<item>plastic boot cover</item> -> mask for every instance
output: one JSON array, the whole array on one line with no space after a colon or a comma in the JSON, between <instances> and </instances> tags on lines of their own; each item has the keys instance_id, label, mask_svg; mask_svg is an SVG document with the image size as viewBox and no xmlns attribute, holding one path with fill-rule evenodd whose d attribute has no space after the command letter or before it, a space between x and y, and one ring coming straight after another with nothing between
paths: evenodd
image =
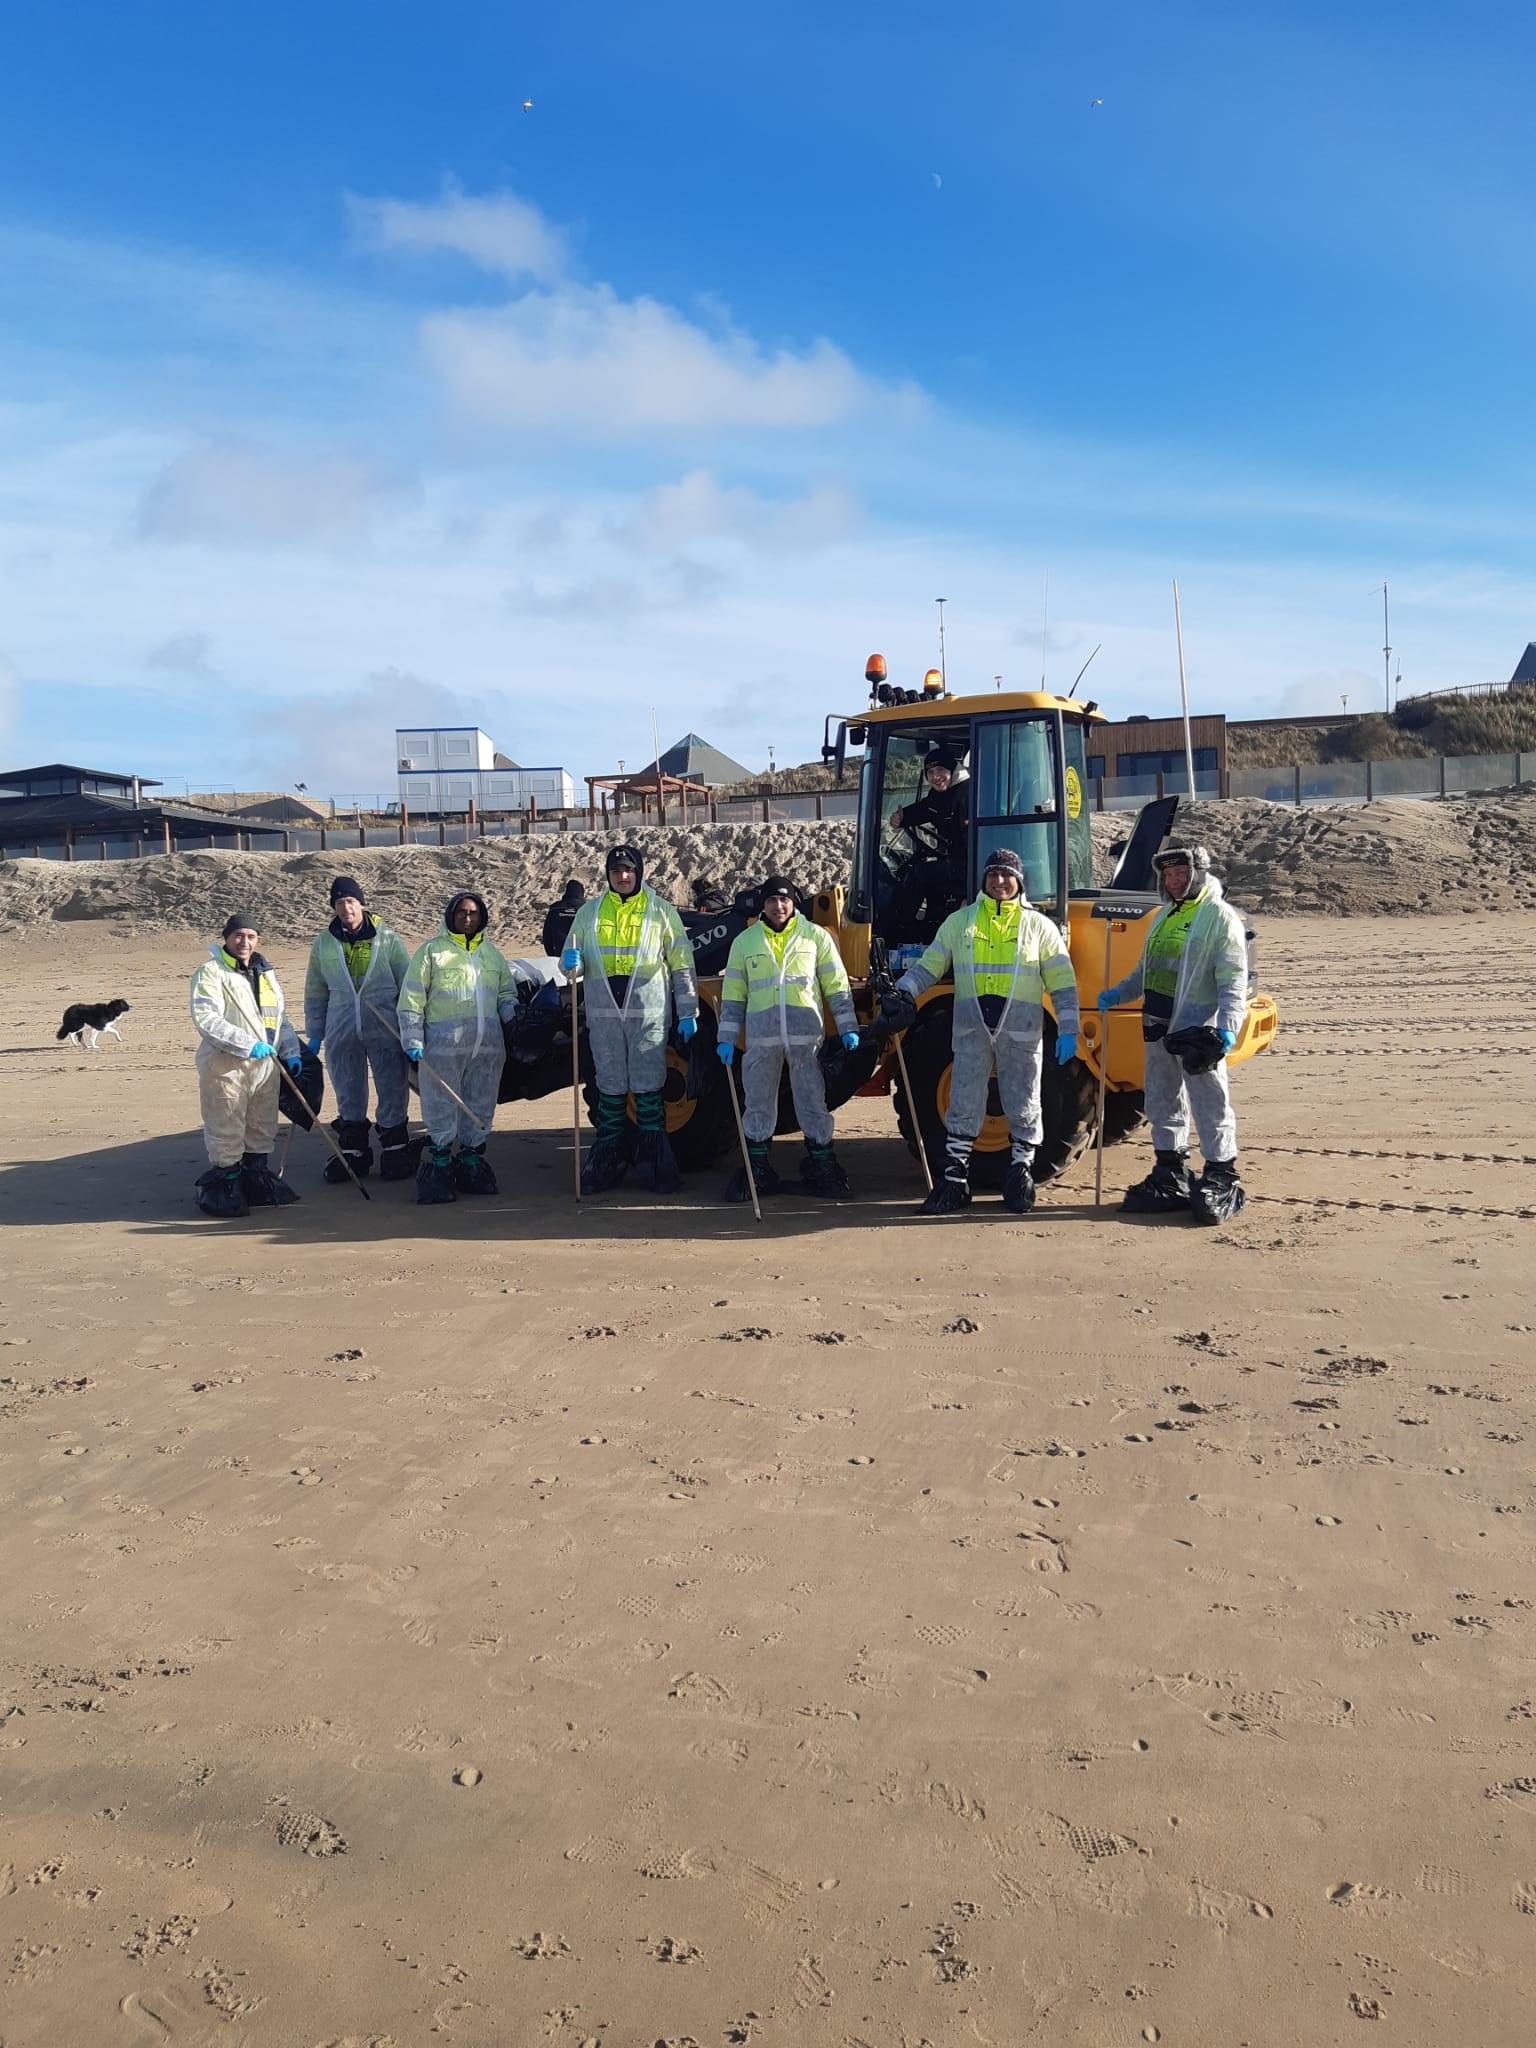
<instances>
[{"instance_id":1,"label":"plastic boot cover","mask_svg":"<svg viewBox=\"0 0 1536 2048\"><path fill-rule=\"evenodd\" d=\"M453 1166L453 1180L457 1190L474 1195L496 1195L499 1191L499 1183L480 1149L464 1148L458 1153Z\"/></svg>"},{"instance_id":2,"label":"plastic boot cover","mask_svg":"<svg viewBox=\"0 0 1536 2048\"><path fill-rule=\"evenodd\" d=\"M776 1194L782 1190L782 1179L770 1162L768 1144L749 1142L748 1150L752 1165L752 1173L759 1198ZM738 1168L726 1185L723 1195L725 1202L744 1203L750 1199L746 1168Z\"/></svg>"},{"instance_id":3,"label":"plastic boot cover","mask_svg":"<svg viewBox=\"0 0 1536 2048\"><path fill-rule=\"evenodd\" d=\"M421 1138L410 1139L407 1123L379 1129L380 1153L379 1167L381 1181L404 1181L414 1176L425 1141Z\"/></svg>"},{"instance_id":4,"label":"plastic boot cover","mask_svg":"<svg viewBox=\"0 0 1536 2048\"><path fill-rule=\"evenodd\" d=\"M1245 1193L1234 1161L1220 1163L1208 1163L1202 1176L1191 1185L1189 1205L1195 1222L1212 1227L1235 1216L1245 1205Z\"/></svg>"},{"instance_id":5,"label":"plastic boot cover","mask_svg":"<svg viewBox=\"0 0 1536 2048\"><path fill-rule=\"evenodd\" d=\"M367 1141L371 1126L367 1120L356 1122L338 1119L332 1122L331 1129L354 1177L361 1179L370 1173L373 1165L373 1155ZM329 1185L348 1184L348 1173L334 1156L328 1156L322 1177Z\"/></svg>"},{"instance_id":6,"label":"plastic boot cover","mask_svg":"<svg viewBox=\"0 0 1536 2048\"><path fill-rule=\"evenodd\" d=\"M416 1199L418 1204L437 1204L455 1202L457 1197L454 1185L453 1162L449 1147L428 1147L422 1153L416 1177Z\"/></svg>"},{"instance_id":7,"label":"plastic boot cover","mask_svg":"<svg viewBox=\"0 0 1536 2048\"><path fill-rule=\"evenodd\" d=\"M840 1199L847 1197L851 1191L845 1171L837 1160L833 1149L829 1146L820 1150L808 1148L800 1167L800 1175L807 1192L819 1198Z\"/></svg>"},{"instance_id":8,"label":"plastic boot cover","mask_svg":"<svg viewBox=\"0 0 1536 2048\"><path fill-rule=\"evenodd\" d=\"M640 1131L636 1143L637 1159L635 1173L637 1183L659 1194L676 1193L683 1185L666 1131Z\"/></svg>"},{"instance_id":9,"label":"plastic boot cover","mask_svg":"<svg viewBox=\"0 0 1536 2048\"><path fill-rule=\"evenodd\" d=\"M281 1206L299 1202L301 1196L285 1182L270 1170L267 1154L244 1153L241 1164L241 1180L245 1198L250 1206Z\"/></svg>"},{"instance_id":10,"label":"plastic boot cover","mask_svg":"<svg viewBox=\"0 0 1536 2048\"><path fill-rule=\"evenodd\" d=\"M589 1147L583 1160L581 1176L581 1191L583 1195L592 1195L606 1191L622 1182L630 1163L621 1150L622 1140L598 1138Z\"/></svg>"},{"instance_id":11,"label":"plastic boot cover","mask_svg":"<svg viewBox=\"0 0 1536 2048\"><path fill-rule=\"evenodd\" d=\"M1131 1213L1171 1213L1187 1210L1190 1205L1191 1188L1185 1154L1172 1152L1157 1152L1153 1173L1127 1190L1121 1205L1121 1211Z\"/></svg>"},{"instance_id":12,"label":"plastic boot cover","mask_svg":"<svg viewBox=\"0 0 1536 2048\"><path fill-rule=\"evenodd\" d=\"M972 1197L967 1174L948 1172L934 1186L920 1206L919 1214L941 1215L959 1212L970 1204Z\"/></svg>"},{"instance_id":13,"label":"plastic boot cover","mask_svg":"<svg viewBox=\"0 0 1536 2048\"><path fill-rule=\"evenodd\" d=\"M1002 1199L1003 1206L1009 1213L1022 1215L1030 1212L1035 1205L1036 1191L1028 1163L1015 1159L1010 1165L1003 1184Z\"/></svg>"},{"instance_id":14,"label":"plastic boot cover","mask_svg":"<svg viewBox=\"0 0 1536 2048\"><path fill-rule=\"evenodd\" d=\"M196 1205L205 1214L223 1220L249 1215L249 1207L242 1183L242 1168L209 1168L196 1184Z\"/></svg>"}]
</instances>

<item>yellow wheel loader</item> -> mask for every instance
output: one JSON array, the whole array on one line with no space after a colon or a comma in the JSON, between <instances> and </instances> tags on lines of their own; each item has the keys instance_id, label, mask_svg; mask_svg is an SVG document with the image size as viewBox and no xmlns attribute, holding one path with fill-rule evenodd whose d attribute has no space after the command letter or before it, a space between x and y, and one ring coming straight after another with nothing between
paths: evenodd
<instances>
[{"instance_id":1,"label":"yellow wheel loader","mask_svg":"<svg viewBox=\"0 0 1536 2048\"><path fill-rule=\"evenodd\" d=\"M1060 1174L1093 1139L1098 1075L1106 1069L1106 1143L1122 1141L1142 1122L1143 1048L1139 1007L1098 1013L1098 992L1125 975L1140 957L1147 921L1159 904L1151 858L1172 826L1178 798L1161 798L1141 810L1108 888L1094 887L1086 766L1088 733L1105 719L1094 705L1040 691L951 696L932 670L919 691L890 686L881 656L865 669L871 693L866 709L826 719L822 753L842 781L849 749L863 749L850 876L802 906L837 940L862 1025L874 1024L881 995L922 952L946 914L978 895L985 855L1002 846L1020 855L1028 899L1065 929L1083 1013L1077 1057L1061 1065L1054 1059L1055 1021L1047 1006L1042 1087L1044 1134L1033 1168L1037 1181ZM856 1094L893 1094L900 1132L940 1172L952 1062L953 982L944 980L925 992L901 1041L910 1091L902 1083L894 1042L869 1031L859 1051L848 1054L829 1026L823 1066L832 1108ZM668 1050L667 1127L680 1166L697 1168L725 1151L735 1134L726 1088L740 1084L715 1058L721 971L728 945L756 908L744 893L728 911L684 915L699 964L700 1028L687 1054ZM1009 1161L1009 1135L994 1084L971 1162L975 1186L1000 1185ZM1278 1026L1275 1002L1250 987L1247 1015L1229 1066L1267 1048ZM936 753L953 763L950 799L935 823L924 768ZM779 1132L797 1128L787 1085L781 1096Z\"/></svg>"}]
</instances>

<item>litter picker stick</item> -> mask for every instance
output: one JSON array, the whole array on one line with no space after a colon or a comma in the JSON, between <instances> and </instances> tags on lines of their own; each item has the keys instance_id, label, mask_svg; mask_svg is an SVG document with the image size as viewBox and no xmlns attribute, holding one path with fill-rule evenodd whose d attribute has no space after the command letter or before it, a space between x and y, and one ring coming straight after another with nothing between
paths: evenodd
<instances>
[{"instance_id":1,"label":"litter picker stick","mask_svg":"<svg viewBox=\"0 0 1536 2048\"><path fill-rule=\"evenodd\" d=\"M285 1171L288 1152L291 1145L295 1124L290 1119L282 1136L275 1176L281 1180Z\"/></svg>"},{"instance_id":2,"label":"litter picker stick","mask_svg":"<svg viewBox=\"0 0 1536 2048\"><path fill-rule=\"evenodd\" d=\"M470 1107L428 1062L424 1056L416 1064L419 1070L426 1073L443 1092L474 1122L478 1123L479 1119ZM370 1001L366 1006L380 1021L388 1023L392 1021ZM398 1039L398 1021L394 1026Z\"/></svg>"},{"instance_id":3,"label":"litter picker stick","mask_svg":"<svg viewBox=\"0 0 1536 2048\"><path fill-rule=\"evenodd\" d=\"M579 1051L579 981L574 975L569 981L571 996L571 1030L573 1109L573 1188L575 1199L579 1202L582 1196L581 1183L581 1097Z\"/></svg>"},{"instance_id":4,"label":"litter picker stick","mask_svg":"<svg viewBox=\"0 0 1536 2048\"><path fill-rule=\"evenodd\" d=\"M287 1086L311 1118L311 1128L315 1129L333 1155L341 1164L348 1177L365 1200L371 1200L369 1193L353 1170L341 1148L307 1102L294 1077L290 1075L280 1056L275 1056L281 1083Z\"/></svg>"},{"instance_id":5,"label":"litter picker stick","mask_svg":"<svg viewBox=\"0 0 1536 2048\"><path fill-rule=\"evenodd\" d=\"M756 1220L760 1223L763 1218L742 1116L741 1108L736 1095L733 1069L726 1068L726 1086L732 1105L744 1170Z\"/></svg>"},{"instance_id":6,"label":"litter picker stick","mask_svg":"<svg viewBox=\"0 0 1536 2048\"><path fill-rule=\"evenodd\" d=\"M917 1113L917 1106L910 1083L902 1043L902 1034L893 1034L893 1041L897 1064L906 1101L910 1106L913 1119L913 1127L918 1137L918 1153L928 1192L933 1193L934 1183Z\"/></svg>"},{"instance_id":7,"label":"litter picker stick","mask_svg":"<svg viewBox=\"0 0 1536 2048\"><path fill-rule=\"evenodd\" d=\"M1105 1125L1107 1046L1110 1013L1107 1009L1099 1011L1098 1078L1097 1083L1096 1128L1095 1208L1102 1208L1102 1190ZM1109 939L1110 928L1106 923L1105 969L1105 986L1108 986L1110 944Z\"/></svg>"}]
</instances>

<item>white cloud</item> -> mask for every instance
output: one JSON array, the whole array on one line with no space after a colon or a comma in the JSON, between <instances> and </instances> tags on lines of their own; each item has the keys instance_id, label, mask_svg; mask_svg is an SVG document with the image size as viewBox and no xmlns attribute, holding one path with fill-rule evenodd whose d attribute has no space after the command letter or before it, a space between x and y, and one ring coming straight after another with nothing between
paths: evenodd
<instances>
[{"instance_id":1,"label":"white cloud","mask_svg":"<svg viewBox=\"0 0 1536 2048\"><path fill-rule=\"evenodd\" d=\"M143 494L136 513L136 531L141 539L182 541L218 545L292 543L359 533L372 506L399 488L371 464L340 454L291 454L232 444L196 446L175 457Z\"/></svg>"},{"instance_id":2,"label":"white cloud","mask_svg":"<svg viewBox=\"0 0 1536 2048\"><path fill-rule=\"evenodd\" d=\"M248 716L250 744L259 757L273 762L274 786L285 788L302 779L312 793L354 793L378 785L378 793L394 791L395 728L482 725L495 721L484 695L467 696L410 671L389 667L368 675L362 687L338 695L314 692L285 699L282 720L283 742L271 745L272 722L267 707Z\"/></svg>"},{"instance_id":3,"label":"white cloud","mask_svg":"<svg viewBox=\"0 0 1536 2048\"><path fill-rule=\"evenodd\" d=\"M569 266L564 236L548 224L535 206L506 191L479 198L466 195L450 182L441 201L427 204L390 199L372 200L348 195L348 207L355 237L363 246L378 250L447 251L463 256L482 268L514 281L529 279L547 284L563 276Z\"/></svg>"},{"instance_id":4,"label":"white cloud","mask_svg":"<svg viewBox=\"0 0 1536 2048\"><path fill-rule=\"evenodd\" d=\"M457 412L473 422L540 432L559 431L586 435L695 429L827 427L891 396L862 375L842 351L823 339L801 351L766 351L728 322L712 333L652 298L623 301L607 285L528 293L496 311L458 311L430 316L423 325L423 342Z\"/></svg>"},{"instance_id":5,"label":"white cloud","mask_svg":"<svg viewBox=\"0 0 1536 2048\"><path fill-rule=\"evenodd\" d=\"M724 486L710 471L696 470L654 491L632 517L612 529L615 541L646 552L666 550L698 540L730 541L766 555L817 549L850 536L860 524L861 509L851 492L839 486L821 486L799 499L772 501L744 486Z\"/></svg>"},{"instance_id":6,"label":"white cloud","mask_svg":"<svg viewBox=\"0 0 1536 2048\"><path fill-rule=\"evenodd\" d=\"M532 204L508 192L475 198L450 185L439 202L349 199L355 234L365 246L388 251L455 252L518 288L501 308L444 310L423 322L423 342L456 410L471 420L505 427L598 434L614 431L827 426L892 395L865 378L842 351L823 338L802 349L765 350L714 307L708 326L648 296L625 300L609 285L574 280L565 239ZM896 393L910 406L915 392Z\"/></svg>"}]
</instances>

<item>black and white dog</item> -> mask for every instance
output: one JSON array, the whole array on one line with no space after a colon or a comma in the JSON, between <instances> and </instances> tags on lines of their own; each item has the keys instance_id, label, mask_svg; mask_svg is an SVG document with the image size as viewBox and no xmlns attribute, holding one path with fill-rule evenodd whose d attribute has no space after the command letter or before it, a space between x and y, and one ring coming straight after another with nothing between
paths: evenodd
<instances>
[{"instance_id":1,"label":"black and white dog","mask_svg":"<svg viewBox=\"0 0 1536 2048\"><path fill-rule=\"evenodd\" d=\"M125 999L114 999L109 1002L96 1004L72 1004L66 1010L56 1037L61 1041L68 1039L85 1049L94 1050L99 1036L108 1033L122 1042L114 1020L128 1012L131 1006Z\"/></svg>"}]
</instances>

